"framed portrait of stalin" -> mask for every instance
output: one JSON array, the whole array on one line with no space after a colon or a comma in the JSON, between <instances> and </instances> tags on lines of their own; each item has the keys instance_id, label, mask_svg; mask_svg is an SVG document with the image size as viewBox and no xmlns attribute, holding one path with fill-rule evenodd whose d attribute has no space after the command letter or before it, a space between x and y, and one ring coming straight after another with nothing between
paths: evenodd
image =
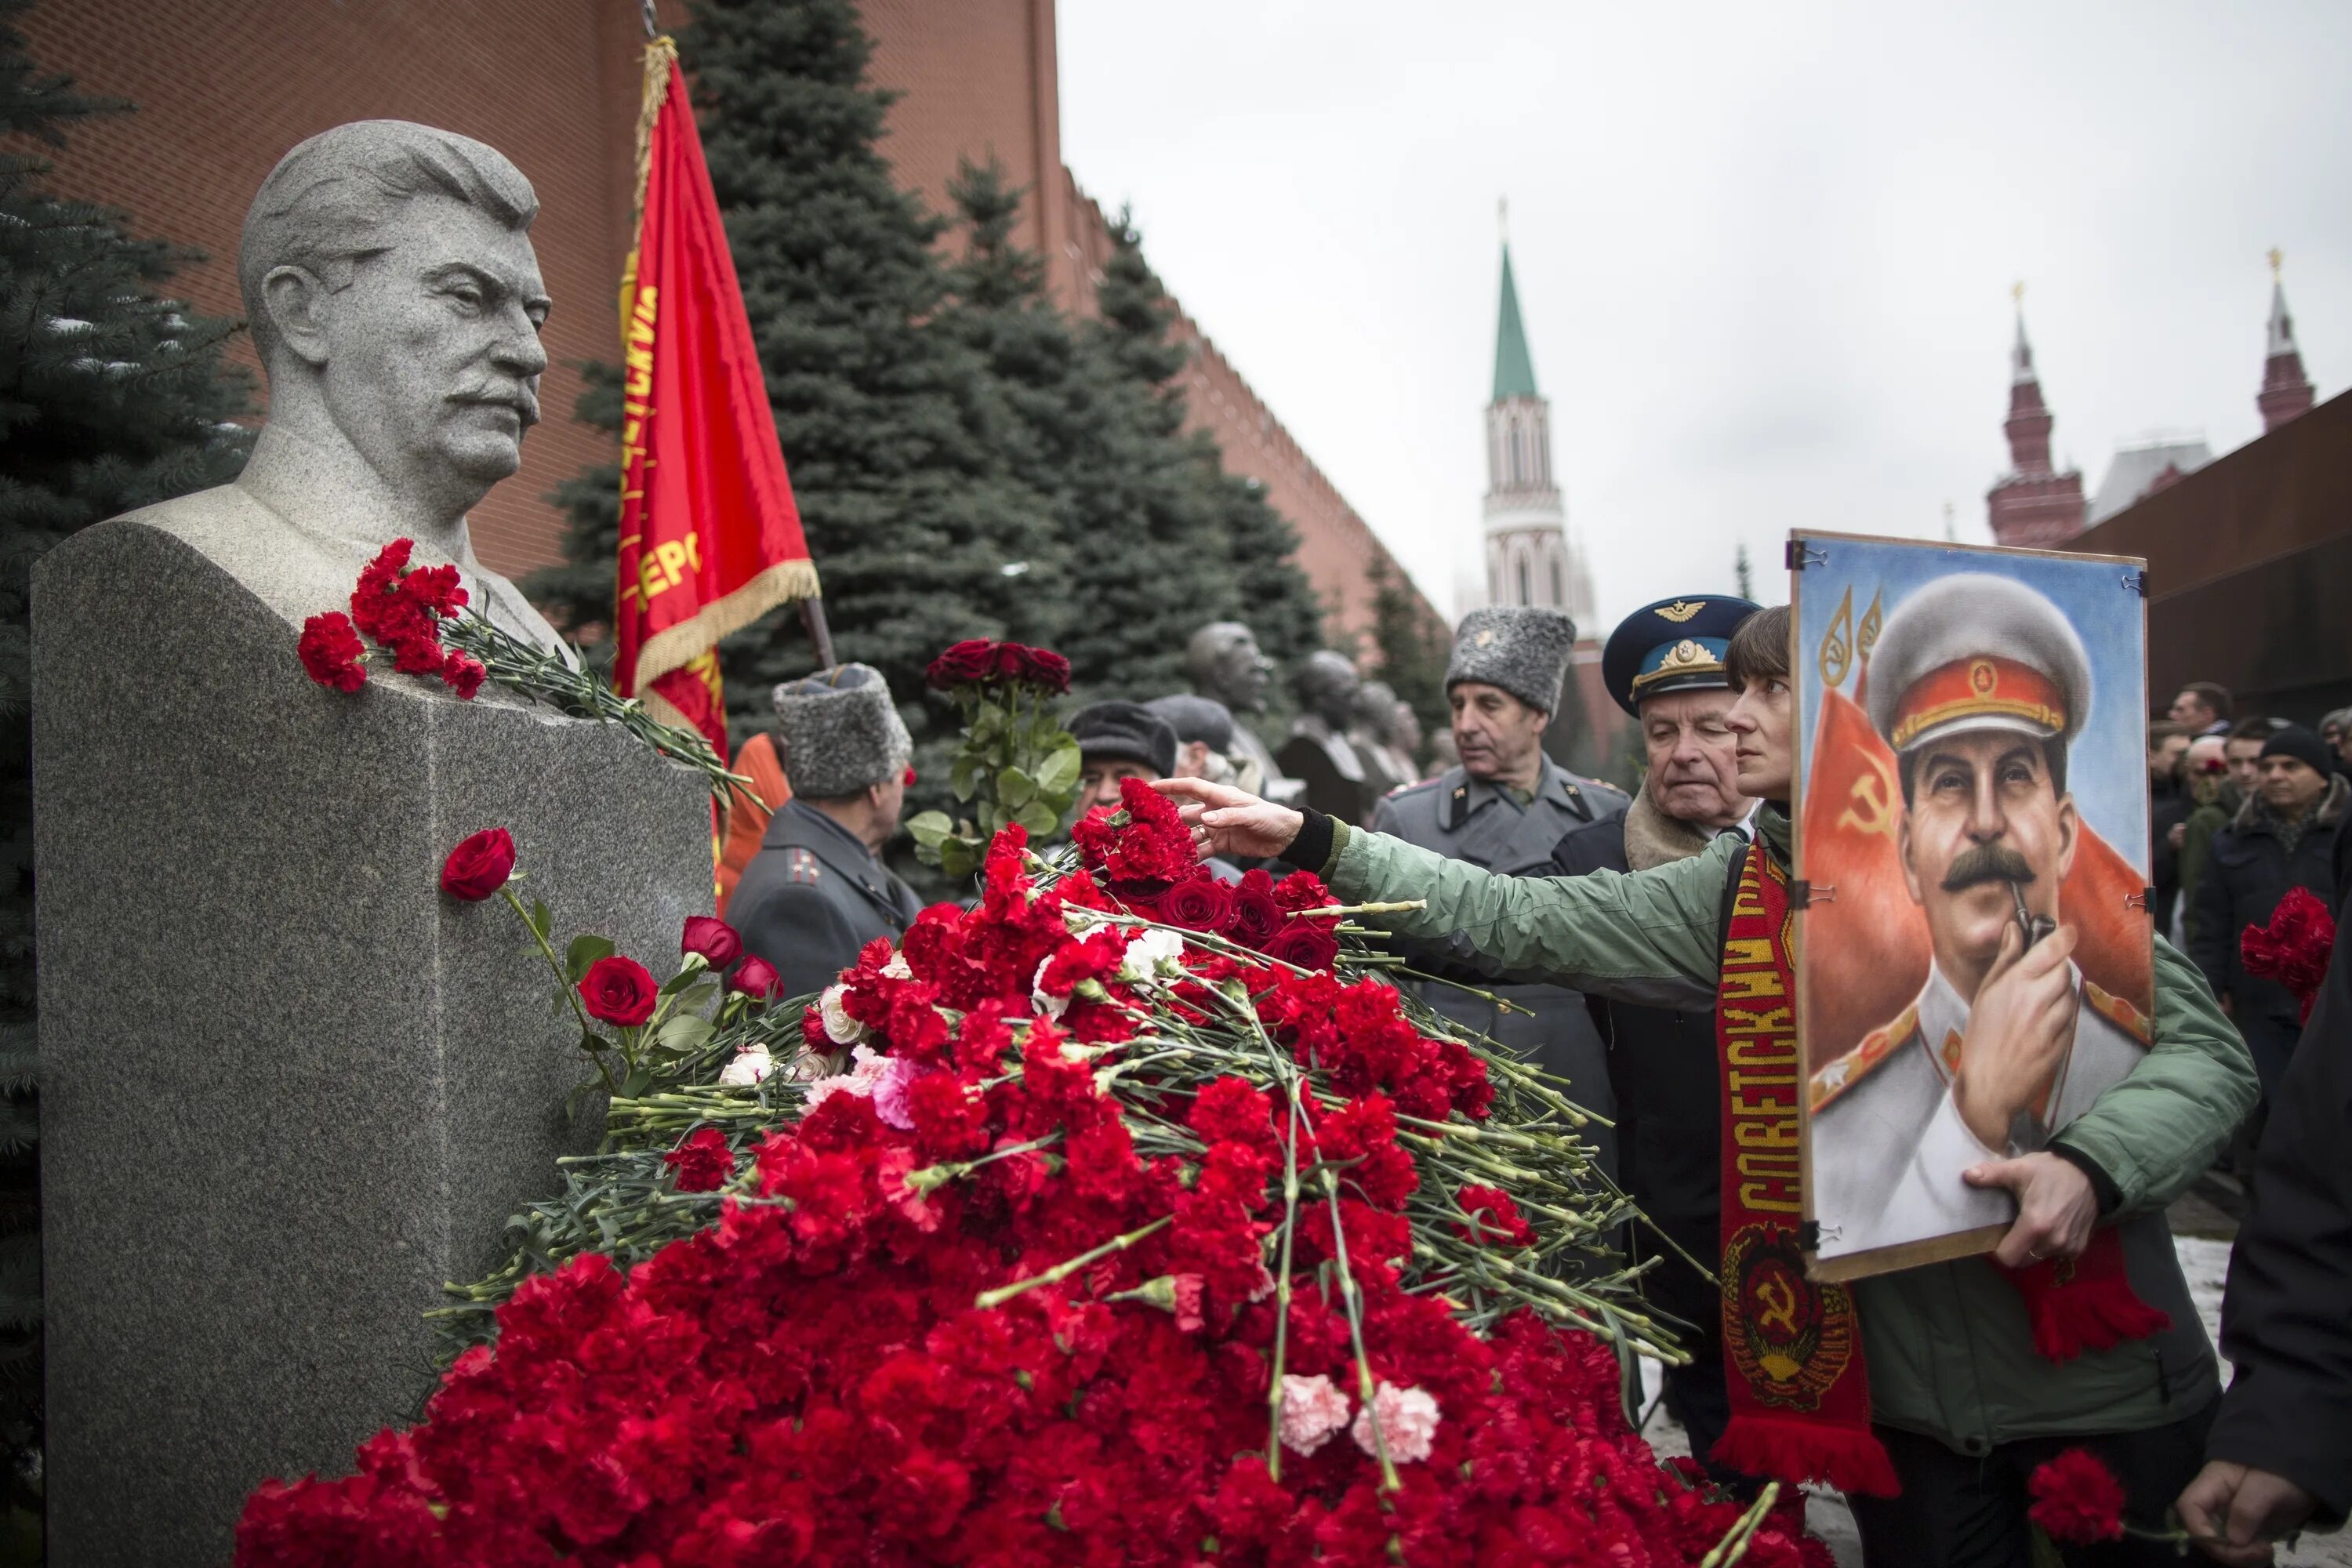
<instances>
[{"instance_id":1,"label":"framed portrait of stalin","mask_svg":"<svg viewBox=\"0 0 2352 1568\"><path fill-rule=\"evenodd\" d=\"M1992 1248L2015 1216L2010 1194L1964 1184L1967 1168L2040 1149L2146 1056L2154 1000L2146 725L2144 563L2136 560L1799 532L1790 543L1797 710L1793 922L1801 1078L1800 1152L1813 1278L1841 1280Z\"/></svg>"}]
</instances>

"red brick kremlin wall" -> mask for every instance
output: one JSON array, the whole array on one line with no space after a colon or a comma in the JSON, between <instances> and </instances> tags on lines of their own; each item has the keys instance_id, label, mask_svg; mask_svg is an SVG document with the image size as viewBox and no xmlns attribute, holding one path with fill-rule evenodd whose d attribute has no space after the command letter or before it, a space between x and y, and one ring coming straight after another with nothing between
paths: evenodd
<instances>
[{"instance_id":1,"label":"red brick kremlin wall","mask_svg":"<svg viewBox=\"0 0 2352 1568\"><path fill-rule=\"evenodd\" d=\"M628 0L402 0L257 6L229 0L41 0L21 21L38 67L71 74L83 90L131 100L141 111L75 127L51 185L130 212L137 233L164 236L208 253L173 286L208 315L242 315L233 271L238 230L252 193L280 154L300 139L351 119L408 118L476 137L502 150L533 183L543 206L532 236L556 308L545 335L551 363L541 395L549 418L526 441L523 468L474 512L476 544L487 563L511 575L558 559L562 519L543 498L583 467L612 458L609 440L568 417L579 390L578 362L617 357L614 293L629 241L631 143L638 89L641 29ZM1078 189L1060 161L1054 0L864 0L860 9L877 45L873 79L900 92L882 148L905 184L939 205L960 157L996 157L1031 195L1020 240L1046 258L1050 285L1065 307L1088 311L1109 235L1101 210ZM1301 535L1299 558L1343 637L1370 625L1370 562L1391 559L1370 530L1189 315L1175 329L1196 351L1183 376L1192 425L1213 434L1230 470L1254 478ZM684 20L677 0L663 0L664 25Z\"/></svg>"}]
</instances>

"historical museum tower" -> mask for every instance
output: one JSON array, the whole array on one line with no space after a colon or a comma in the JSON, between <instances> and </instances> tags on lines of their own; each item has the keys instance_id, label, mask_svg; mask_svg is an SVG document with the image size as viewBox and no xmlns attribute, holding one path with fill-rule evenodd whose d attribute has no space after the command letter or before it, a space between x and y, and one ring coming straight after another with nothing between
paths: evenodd
<instances>
[{"instance_id":1,"label":"historical museum tower","mask_svg":"<svg viewBox=\"0 0 2352 1568\"><path fill-rule=\"evenodd\" d=\"M2051 548L2084 531L2086 509L2079 470L2054 471L2051 457L2051 437L2054 419L2044 403L2021 315L2022 283L2017 286L2018 307L2010 412L2003 426L2011 455L2011 468L1998 480L1988 494L1990 529L1999 545Z\"/></svg>"},{"instance_id":2,"label":"historical museum tower","mask_svg":"<svg viewBox=\"0 0 2352 1568\"><path fill-rule=\"evenodd\" d=\"M1565 610L1585 630L1595 623L1589 570L1569 540L1561 495L1553 472L1548 403L1538 392L1506 241L1503 253L1500 301L1492 398L1486 412L1488 487L1484 504L1486 603L1496 605L1536 605Z\"/></svg>"},{"instance_id":3,"label":"historical museum tower","mask_svg":"<svg viewBox=\"0 0 2352 1568\"><path fill-rule=\"evenodd\" d=\"M2274 248L2268 254L2273 275L2273 290L2267 331L2263 380L2258 395L2258 405L2266 433L2308 412L2314 405L2314 389L2304 369L2283 289L2281 252Z\"/></svg>"}]
</instances>

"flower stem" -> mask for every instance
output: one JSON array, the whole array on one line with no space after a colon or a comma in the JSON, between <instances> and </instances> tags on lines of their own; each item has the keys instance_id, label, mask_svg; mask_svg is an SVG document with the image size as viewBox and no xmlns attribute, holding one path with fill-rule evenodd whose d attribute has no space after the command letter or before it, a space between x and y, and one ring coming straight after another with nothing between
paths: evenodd
<instances>
[{"instance_id":1,"label":"flower stem","mask_svg":"<svg viewBox=\"0 0 2352 1568\"><path fill-rule=\"evenodd\" d=\"M1773 1480L1767 1484L1755 1501L1721 1542L1701 1560L1700 1568L1730 1568L1744 1557L1753 1536L1778 1500L1781 1483Z\"/></svg>"},{"instance_id":2,"label":"flower stem","mask_svg":"<svg viewBox=\"0 0 2352 1568\"><path fill-rule=\"evenodd\" d=\"M991 1310L1033 1289L1058 1282L1098 1260L1129 1248L1171 1224L1175 1216L1171 1213L1138 1229L1115 1237L1092 1249L1056 1265L1040 1274L980 1294L973 1302L979 1310Z\"/></svg>"},{"instance_id":3,"label":"flower stem","mask_svg":"<svg viewBox=\"0 0 2352 1568\"><path fill-rule=\"evenodd\" d=\"M581 1028L583 1043L596 1038L578 995L562 963L554 952L548 939L526 910L509 880L500 890L506 900L523 921L557 980L561 991L570 1004ZM589 1052L608 1095L618 1095L620 1086L613 1078L601 1052L592 1048Z\"/></svg>"}]
</instances>

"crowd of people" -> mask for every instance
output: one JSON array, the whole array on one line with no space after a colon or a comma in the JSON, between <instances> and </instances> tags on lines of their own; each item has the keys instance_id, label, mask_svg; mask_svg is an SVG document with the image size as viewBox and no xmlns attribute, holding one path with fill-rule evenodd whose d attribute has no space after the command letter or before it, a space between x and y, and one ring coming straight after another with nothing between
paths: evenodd
<instances>
[{"instance_id":1,"label":"crowd of people","mask_svg":"<svg viewBox=\"0 0 2352 1568\"><path fill-rule=\"evenodd\" d=\"M2148 730L2156 973L2153 1019L2114 1012L2147 1053L2101 1123L2130 1125L2130 1144L2066 1128L1970 1168L1969 1185L2009 1194L2016 1215L1993 1260L2066 1281L2102 1230L2118 1235L2126 1294L2157 1305L2148 1325L2055 1360L2038 1347L2027 1307L1979 1257L1948 1258L1821 1289L1859 1308L1868 1427L1888 1482L1848 1491L1868 1564L2026 1567L2029 1475L2062 1450L2088 1447L2121 1482L2132 1524L2160 1535L2168 1518L2220 1563L2269 1563L2278 1537L2343 1523L2352 1484L2352 1000L2342 942L2316 1007L2246 967L2238 939L2300 887L2340 915L2351 887L2352 710L2309 727L2233 714L2231 693L2202 682L2184 689ZM1449 765L1423 778L1390 692L1311 660L1297 677L1302 716L1277 753L1249 727L1270 670L1244 627L1210 626L1194 641L1194 691L1083 705L1066 721L1082 755L1077 810L1118 806L1122 781L1139 778L1180 799L1216 875L1255 865L1314 870L1348 904L1421 901L1386 921L1439 1009L1567 1078L1590 1110L1597 1167L1633 1194L1647 1218L1628 1238L1651 1307L1679 1324L1690 1362L1666 1370L1664 1399L1715 1481L1747 1496L1784 1468L1730 1432L1762 1386L1726 1344L1742 1332L1725 1268L1725 1062L1718 985L1743 879L1789 875L1793 731L1790 612L1729 597L1683 596L1643 607L1615 627L1602 653L1606 686L1636 723L1645 766L1633 795L1564 769L1544 752L1576 634L1567 616L1541 609L1482 609L1462 622L1447 674ZM911 741L878 674L851 664L777 689L775 742L793 784L734 887L729 917L795 993L818 989L870 939L899 933L919 900L882 861L910 775ZM2172 1249L2165 1206L2220 1163L2249 1195L2224 1308L2228 1390ZM1972 972L1976 1016L2044 1014L2075 1038L2068 937L2027 956L2008 938ZM2081 1563L2157 1563L2176 1542L2131 1537L2062 1552ZM1967 825L1970 845L1991 856L2011 828L1997 810ZM1911 753L1899 751L1906 818L1914 812ZM1968 1069L1957 1034L1948 1066L1955 1090Z\"/></svg>"}]
</instances>

